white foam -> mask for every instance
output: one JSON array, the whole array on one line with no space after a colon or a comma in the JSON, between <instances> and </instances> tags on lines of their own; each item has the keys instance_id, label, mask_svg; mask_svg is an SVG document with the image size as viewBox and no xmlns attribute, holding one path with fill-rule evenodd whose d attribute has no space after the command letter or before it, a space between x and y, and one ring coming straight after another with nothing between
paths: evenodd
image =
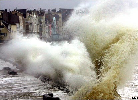
<instances>
[{"instance_id":1,"label":"white foam","mask_svg":"<svg viewBox=\"0 0 138 100\"><path fill-rule=\"evenodd\" d=\"M28 37L24 37L20 35L19 35L14 38L14 39L10 41L1 48L1 52L6 58L11 60L21 65L26 72L33 75L38 74L42 74L46 75L54 80L61 80L70 86L70 88L75 89L79 88L80 87L86 82L91 81L89 80L95 79L95 75L94 70L92 74L92 72L93 66L90 60L89 56L83 43L82 43L78 40L77 39L72 41L73 42L69 43L65 41L61 43L47 43L39 39L35 36Z\"/></svg>"},{"instance_id":2,"label":"white foam","mask_svg":"<svg viewBox=\"0 0 138 100\"><path fill-rule=\"evenodd\" d=\"M138 50L138 31L137 33L138 25L138 20L137 18L138 14L137 9L138 11L138 7L136 6L138 3L133 0L99 0L94 6L90 6L90 2L89 1L87 6L81 6L75 9L87 9L88 13L84 14L79 14L74 11L72 15L68 21L65 26L65 29L69 32L79 37L79 38L85 45L93 63L97 60L101 60L102 64L103 64L99 69L101 73L101 76L99 80L97 80L97 84L90 84L85 86L76 93L74 97L75 100L100 99L113 99L118 95L116 91L118 86L124 84L129 76L131 75L130 73L134 68L135 67L133 63L136 58L134 57ZM91 85L91 91L90 88L86 89Z\"/></svg>"}]
</instances>

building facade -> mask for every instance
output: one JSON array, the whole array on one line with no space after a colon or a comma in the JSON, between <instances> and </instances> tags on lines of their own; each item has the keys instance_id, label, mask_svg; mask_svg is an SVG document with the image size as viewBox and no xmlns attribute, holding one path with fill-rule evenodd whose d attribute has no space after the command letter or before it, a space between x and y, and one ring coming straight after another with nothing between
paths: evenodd
<instances>
[{"instance_id":1,"label":"building facade","mask_svg":"<svg viewBox=\"0 0 138 100\"><path fill-rule=\"evenodd\" d=\"M67 21L73 10L74 9L66 9L60 8L59 11L56 11L56 9L51 9L53 10L48 9L48 11L44 10L40 8L39 10L33 9L35 10L20 9L16 9L13 11L6 12L8 11L6 10L0 10L0 41L8 40L13 39L17 32L26 35L31 34L35 34L37 35L42 39L46 41L62 40L64 37L63 30L63 26L66 21ZM55 21L53 20L54 18L55 20ZM56 39L53 39L54 38Z\"/></svg>"}]
</instances>

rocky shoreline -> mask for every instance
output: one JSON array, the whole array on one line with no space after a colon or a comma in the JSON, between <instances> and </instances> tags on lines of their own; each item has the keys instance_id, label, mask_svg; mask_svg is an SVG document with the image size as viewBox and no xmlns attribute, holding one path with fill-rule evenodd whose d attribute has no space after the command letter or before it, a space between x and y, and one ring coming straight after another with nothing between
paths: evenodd
<instances>
[{"instance_id":1,"label":"rocky shoreline","mask_svg":"<svg viewBox=\"0 0 138 100\"><path fill-rule=\"evenodd\" d=\"M9 66L9 68L13 67L12 64L10 64L2 60L0 62L1 71L0 69L0 100L16 100L20 99L25 100L42 100L44 95L48 93L53 93L53 97L58 97L62 100L68 100L68 93L66 93L63 89L63 91L57 87L53 87L50 83L51 82L42 82L40 79L33 76L26 74L28 73L21 72L16 69L14 71L16 72L17 70L17 74L16 75L12 75L6 70L10 70L5 66ZM5 63L4 69L2 69L2 65L4 65Z\"/></svg>"}]
</instances>

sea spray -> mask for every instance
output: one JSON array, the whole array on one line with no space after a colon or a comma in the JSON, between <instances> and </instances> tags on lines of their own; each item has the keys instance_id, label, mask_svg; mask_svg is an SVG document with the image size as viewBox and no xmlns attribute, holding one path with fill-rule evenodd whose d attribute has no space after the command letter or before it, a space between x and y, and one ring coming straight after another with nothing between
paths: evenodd
<instances>
[{"instance_id":1,"label":"sea spray","mask_svg":"<svg viewBox=\"0 0 138 100\"><path fill-rule=\"evenodd\" d=\"M78 40L77 39L72 41L69 43L66 41L65 41L58 43L49 43L41 40L35 36L31 36L25 37L21 35L18 34L15 38L10 41L3 46L2 46L0 50L1 50L0 53L5 56L5 58L9 59L21 65L22 65L22 69L29 74L34 75L41 74L51 78L54 82L60 85L61 84L63 84L68 85L70 90L73 91L78 89L79 88L87 82L95 80L95 72L93 71L94 67L90 60L89 56L83 43L82 43Z\"/></svg>"},{"instance_id":2,"label":"sea spray","mask_svg":"<svg viewBox=\"0 0 138 100\"><path fill-rule=\"evenodd\" d=\"M6 58L15 62L22 65L23 69L28 73L33 75L38 74L43 74L49 77L54 81L58 79L58 80L62 80L63 83L68 84L71 88L75 90L80 89L73 95L73 99L77 100L110 99L114 99L120 96L117 92L117 87L125 83L123 81L129 74L125 71L131 67L132 63L133 55L137 54L138 36L138 19L137 21L138 15L137 8L133 4L137 5L133 0L129 1L119 0L106 0L97 2L95 6L91 7L90 3L76 8L74 12L65 26L65 32L69 32L70 34L74 35L78 38L69 43L65 41L61 43L47 43L34 36L30 37L26 37L18 35L12 40L10 41L2 47L1 47L0 51ZM97 76L98 77L94 76L96 71ZM80 14L80 10L84 12ZM83 10L80 9L83 8Z\"/></svg>"},{"instance_id":3,"label":"sea spray","mask_svg":"<svg viewBox=\"0 0 138 100\"><path fill-rule=\"evenodd\" d=\"M127 78L121 76L123 68L125 68L126 65L128 60L132 58L131 57L134 53L137 48L138 37L134 37L138 34L133 33L133 36L132 34L128 34L123 37L116 43L112 45L110 49L107 50L105 56L103 58L102 63L103 61L103 66L102 66L100 71L102 75L101 76L99 80L96 85L93 85L91 89L92 89L92 91L88 90L88 91L91 91L82 96L78 91L77 96L81 96L83 97L79 100L95 99L114 99L118 97L120 97L119 96L116 89L118 85L123 84L121 83L122 79L120 78ZM125 73L127 73L129 75L126 71ZM83 91L82 89L81 92ZM87 91L86 89L85 92ZM132 67L131 65L130 67ZM76 97L75 98L76 100Z\"/></svg>"},{"instance_id":4,"label":"sea spray","mask_svg":"<svg viewBox=\"0 0 138 100\"><path fill-rule=\"evenodd\" d=\"M131 60L138 50L138 18L137 20L138 12L137 13L138 8L134 5L138 4L133 1L134 0L129 1L119 0L106 0L104 1L98 2L96 6L91 7L86 5L86 7L82 6L78 7L74 12L66 24L65 28L66 30L74 35L78 36L80 40L84 43L91 58L92 63L95 65L95 70L97 74L97 80L96 84L92 83L85 85L78 91L76 93L73 97L74 100L105 100L114 99L120 97L118 93L117 92L117 87L125 83L121 80L125 80L126 77L122 77L122 75L126 73L126 76L131 74L123 71L127 68L129 69L131 68L126 67L129 61L129 64ZM86 8L88 12L84 14L79 14L75 12L78 10L80 10ZM133 66L129 66L130 67L135 67Z\"/></svg>"}]
</instances>

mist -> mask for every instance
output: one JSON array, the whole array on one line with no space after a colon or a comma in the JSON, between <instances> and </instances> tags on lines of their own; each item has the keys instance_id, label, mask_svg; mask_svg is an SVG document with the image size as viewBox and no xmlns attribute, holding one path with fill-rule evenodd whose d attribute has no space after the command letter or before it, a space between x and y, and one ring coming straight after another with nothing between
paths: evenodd
<instances>
[{"instance_id":1,"label":"mist","mask_svg":"<svg viewBox=\"0 0 138 100\"><path fill-rule=\"evenodd\" d=\"M64 84L69 85L69 87L75 90L81 87L86 82L88 82L93 80L97 77L95 77L94 67L90 60L89 56L83 43L76 39L69 43L66 41L64 41L60 43L47 43L44 41L40 40L37 36L25 37L21 35L18 34L14 39L10 41L6 44L0 49L1 56L3 56L7 59L17 63L22 67L21 69L25 71L27 73L34 76L39 74L46 75L46 76L51 78L52 80L60 83L61 82Z\"/></svg>"}]
</instances>

